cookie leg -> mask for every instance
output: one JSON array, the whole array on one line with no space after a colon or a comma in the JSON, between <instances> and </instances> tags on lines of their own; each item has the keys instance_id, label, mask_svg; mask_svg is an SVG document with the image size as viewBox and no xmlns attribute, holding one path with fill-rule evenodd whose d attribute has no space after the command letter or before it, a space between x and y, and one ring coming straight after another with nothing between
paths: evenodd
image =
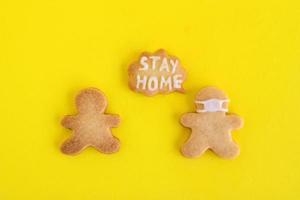
<instances>
[{"instance_id":1,"label":"cookie leg","mask_svg":"<svg viewBox=\"0 0 300 200\"><path fill-rule=\"evenodd\" d=\"M208 144L204 138L199 137L197 138L192 137L182 146L181 151L184 156L189 158L193 158L201 156L209 147Z\"/></svg>"},{"instance_id":2,"label":"cookie leg","mask_svg":"<svg viewBox=\"0 0 300 200\"><path fill-rule=\"evenodd\" d=\"M221 143L215 144L217 145L212 145L211 149L219 156L225 159L233 159L237 157L239 155L240 151L238 145L236 144L232 141L226 141L226 140Z\"/></svg>"},{"instance_id":3,"label":"cookie leg","mask_svg":"<svg viewBox=\"0 0 300 200\"><path fill-rule=\"evenodd\" d=\"M97 150L103 153L110 154L110 153L114 153L118 151L120 147L120 142L117 138L113 137L109 137L111 138L105 138L107 139L100 141L102 142L94 143L93 145Z\"/></svg>"},{"instance_id":4,"label":"cookie leg","mask_svg":"<svg viewBox=\"0 0 300 200\"><path fill-rule=\"evenodd\" d=\"M86 146L81 140L75 137L73 137L69 139L64 142L61 147L61 151L66 154L71 155L75 155L81 152Z\"/></svg>"}]
</instances>

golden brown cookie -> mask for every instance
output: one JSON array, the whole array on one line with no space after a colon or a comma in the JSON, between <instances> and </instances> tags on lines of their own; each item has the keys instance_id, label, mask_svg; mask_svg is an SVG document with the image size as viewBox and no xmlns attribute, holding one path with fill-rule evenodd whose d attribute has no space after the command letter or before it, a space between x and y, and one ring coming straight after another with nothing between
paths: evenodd
<instances>
[{"instance_id":1,"label":"golden brown cookie","mask_svg":"<svg viewBox=\"0 0 300 200\"><path fill-rule=\"evenodd\" d=\"M175 91L184 92L183 83L186 78L186 72L182 67L178 58L168 55L165 50L161 49L152 54L146 52L142 53L139 59L135 62L130 65L128 70L129 80L129 87L134 91L142 93L148 96L154 95L158 93L169 93Z\"/></svg>"},{"instance_id":2,"label":"golden brown cookie","mask_svg":"<svg viewBox=\"0 0 300 200\"><path fill-rule=\"evenodd\" d=\"M190 158L201 156L207 149L211 149L213 151L219 156L226 159L232 159L239 155L239 148L237 144L233 141L231 135L231 131L241 128L243 126L243 122L242 118L236 115L229 114L231 115L226 114L228 111L228 104L229 100L226 94L222 91L216 88L212 87L208 87L203 89L196 95L196 99L195 103L197 112L195 113L188 113L184 114L181 118L181 122L183 126L193 129L191 135L187 142L183 145L181 150L183 155Z\"/></svg>"},{"instance_id":3,"label":"golden brown cookie","mask_svg":"<svg viewBox=\"0 0 300 200\"><path fill-rule=\"evenodd\" d=\"M89 89L82 90L76 98L76 106L78 110L78 114L73 116L65 116L62 121L62 125L66 128L73 130L73 136L64 142L61 147L61 151L66 154L71 155L79 154L82 150L89 146L91 146L102 152L107 154L116 152L119 150L120 144L119 140L112 135L110 128L119 126L120 121L120 117L117 115L104 114L106 108L108 104L105 95L100 91L94 88L87 88Z\"/></svg>"}]
</instances>

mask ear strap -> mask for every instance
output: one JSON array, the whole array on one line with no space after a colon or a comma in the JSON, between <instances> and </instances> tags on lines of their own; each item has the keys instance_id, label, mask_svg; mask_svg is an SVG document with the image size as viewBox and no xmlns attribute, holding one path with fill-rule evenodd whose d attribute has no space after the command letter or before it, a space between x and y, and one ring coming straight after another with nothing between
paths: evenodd
<instances>
[{"instance_id":1,"label":"mask ear strap","mask_svg":"<svg viewBox=\"0 0 300 200\"><path fill-rule=\"evenodd\" d=\"M204 113L208 111L205 109L205 105L206 101L202 101L196 100L195 103L198 104L202 104L203 105L203 109L197 109L196 112L200 113Z\"/></svg>"},{"instance_id":2,"label":"mask ear strap","mask_svg":"<svg viewBox=\"0 0 300 200\"><path fill-rule=\"evenodd\" d=\"M230 102L230 100L228 99L224 99L226 100L222 100L221 111L226 112L228 112L228 108L223 108L225 102L226 103Z\"/></svg>"}]
</instances>

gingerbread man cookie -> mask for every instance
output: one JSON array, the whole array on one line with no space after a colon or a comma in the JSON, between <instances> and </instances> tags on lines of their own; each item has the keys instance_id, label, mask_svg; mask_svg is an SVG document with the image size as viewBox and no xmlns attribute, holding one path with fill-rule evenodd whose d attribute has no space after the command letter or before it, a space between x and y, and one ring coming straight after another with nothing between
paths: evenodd
<instances>
[{"instance_id":1,"label":"gingerbread man cookie","mask_svg":"<svg viewBox=\"0 0 300 200\"><path fill-rule=\"evenodd\" d=\"M66 128L73 130L73 136L64 142L61 147L62 152L66 154L73 155L80 153L84 149L89 146L91 146L102 152L107 154L116 152L119 150L120 144L119 140L112 135L110 128L119 126L120 121L120 117L117 115L104 114L106 108L108 104L105 95L100 91L94 88L89 88L80 92L76 99L76 106L78 110L78 114L73 116L65 116L62 121L62 125Z\"/></svg>"},{"instance_id":2,"label":"gingerbread man cookie","mask_svg":"<svg viewBox=\"0 0 300 200\"><path fill-rule=\"evenodd\" d=\"M202 155L207 149L211 149L213 151L219 156L226 159L232 159L239 155L239 148L237 144L233 141L231 135L231 131L241 128L243 126L243 122L242 118L236 115L229 114L231 115L226 114L228 111L228 104L229 100L226 94L222 91L216 88L212 87L207 87L200 91L196 96L196 101L195 101L197 112L195 113L188 113L184 114L181 118L181 122L183 126L193 129L192 130L191 136L181 149L184 156L192 158Z\"/></svg>"},{"instance_id":3,"label":"gingerbread man cookie","mask_svg":"<svg viewBox=\"0 0 300 200\"><path fill-rule=\"evenodd\" d=\"M140 56L139 60L135 62L130 65L128 70L129 80L129 87L134 91L142 93L148 96L154 95L158 93L169 93L175 91L184 92L183 85L182 85L186 78L186 72L182 67L178 58L168 55L165 50L161 49L152 54L145 52Z\"/></svg>"}]
</instances>

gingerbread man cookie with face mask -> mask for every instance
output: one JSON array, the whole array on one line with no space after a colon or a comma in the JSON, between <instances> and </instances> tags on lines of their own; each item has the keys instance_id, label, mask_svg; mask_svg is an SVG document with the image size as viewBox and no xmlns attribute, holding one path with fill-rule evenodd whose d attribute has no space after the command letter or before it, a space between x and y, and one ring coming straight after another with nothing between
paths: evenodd
<instances>
[{"instance_id":1,"label":"gingerbread man cookie with face mask","mask_svg":"<svg viewBox=\"0 0 300 200\"><path fill-rule=\"evenodd\" d=\"M183 155L190 158L201 156L206 150L210 149L214 152L219 156L226 159L232 159L239 155L239 148L237 144L232 140L231 133L232 130L237 130L243 126L243 122L242 118L236 115L231 114L227 114L228 110L228 104L229 100L226 94L222 91L216 88L212 87L207 87L200 91L196 96L195 105L196 103L196 113L188 113L184 114L181 118L181 122L183 126L190 128L192 131L191 135L187 142L183 145L181 150Z\"/></svg>"},{"instance_id":2,"label":"gingerbread man cookie with face mask","mask_svg":"<svg viewBox=\"0 0 300 200\"><path fill-rule=\"evenodd\" d=\"M112 135L110 128L119 126L120 121L120 117L117 115L104 114L106 108L108 104L105 95L100 91L94 88L82 90L76 98L76 106L78 110L78 114L73 116L66 116L62 121L62 125L66 128L73 130L73 136L64 142L61 147L61 151L66 154L70 155L74 155L80 153L84 149L89 146L95 147L98 151L109 154L109 153L113 153L119 150L120 144L119 140Z\"/></svg>"}]
</instances>

